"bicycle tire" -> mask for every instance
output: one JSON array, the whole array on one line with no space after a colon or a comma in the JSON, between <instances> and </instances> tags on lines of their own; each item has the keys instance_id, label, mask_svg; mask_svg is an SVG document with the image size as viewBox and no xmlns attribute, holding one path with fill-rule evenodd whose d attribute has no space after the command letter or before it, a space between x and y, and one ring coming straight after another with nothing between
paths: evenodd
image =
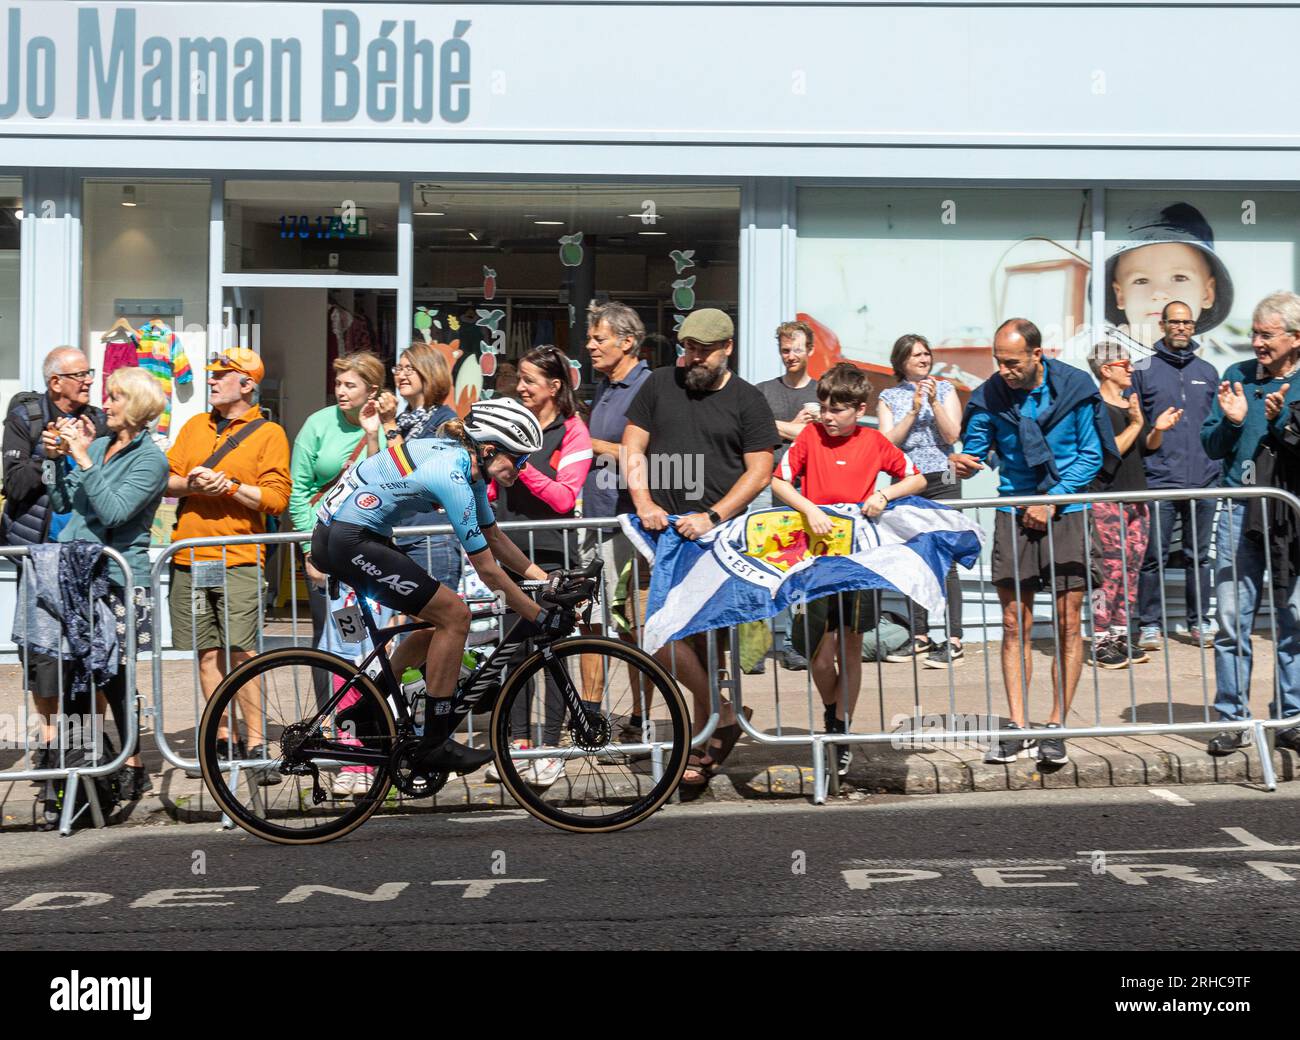
<instances>
[{"instance_id":1,"label":"bicycle tire","mask_svg":"<svg viewBox=\"0 0 1300 1040\"><path fill-rule=\"evenodd\" d=\"M263 816L243 803L238 790L232 790L216 749L218 725L240 688L260 678L264 716L269 729L294 723L307 721L317 712L315 695L311 685L312 671L305 679L285 676L301 709L271 709L272 696L279 697L278 688L270 693L269 673L299 668L318 670L346 681L354 679L361 698L348 712L360 721L363 737L354 737L358 744L378 750L391 749L398 733L389 705L371 679L346 660L320 650L292 647L268 651L250 659L223 679L206 706L198 731L199 759L204 784L223 812L242 829L264 840L289 845L316 844L342 837L366 821L383 802L391 783L387 764L375 765L369 789L350 805L323 810L319 824L311 824L304 816L296 826L276 823L274 815L292 819L295 805L300 815L303 809L303 781L310 792L310 777L284 774L281 785L266 788L257 784L255 770L241 771L240 783L248 783L250 798L257 786L264 799L276 798L277 804L274 814L268 802ZM268 753L275 756L276 738L267 732ZM283 755L272 760L278 767L284 763ZM307 811L314 812L320 808L313 801Z\"/></svg>"},{"instance_id":2,"label":"bicycle tire","mask_svg":"<svg viewBox=\"0 0 1300 1040\"><path fill-rule=\"evenodd\" d=\"M646 819L665 804L677 788L686 767L690 743L690 720L685 701L674 679L661 665L634 645L610 638L581 636L560 640L550 646L554 656L562 661L592 653L634 665L652 683L661 713L667 711L669 728L668 740L656 738L657 743L669 745L660 779L651 781L648 792L641 793L639 781L632 782L637 794L628 806L604 816L586 815L566 811L562 796L558 800L552 787L543 796L523 779L515 759L510 755L511 713L519 696L527 696L535 676L545 681L543 652L537 650L512 670L496 699L489 724L497 773L510 796L534 817L557 828L580 833L601 833L626 829ZM570 768L579 756L567 758L563 777L570 798L582 777L582 767L575 771ZM632 779L631 771L626 768L617 780ZM592 778L613 783L606 776Z\"/></svg>"}]
</instances>

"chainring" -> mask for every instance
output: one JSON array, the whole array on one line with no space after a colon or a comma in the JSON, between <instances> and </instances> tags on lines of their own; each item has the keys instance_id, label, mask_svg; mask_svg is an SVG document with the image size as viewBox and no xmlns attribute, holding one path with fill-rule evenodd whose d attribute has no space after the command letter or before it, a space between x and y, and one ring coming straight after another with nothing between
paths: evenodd
<instances>
[{"instance_id":1,"label":"chainring","mask_svg":"<svg viewBox=\"0 0 1300 1040\"><path fill-rule=\"evenodd\" d=\"M445 771L426 771L415 765L421 738L412 736L399 739L390 758L390 769L393 785L403 794L412 798L424 798L433 796L447 783L448 775Z\"/></svg>"}]
</instances>

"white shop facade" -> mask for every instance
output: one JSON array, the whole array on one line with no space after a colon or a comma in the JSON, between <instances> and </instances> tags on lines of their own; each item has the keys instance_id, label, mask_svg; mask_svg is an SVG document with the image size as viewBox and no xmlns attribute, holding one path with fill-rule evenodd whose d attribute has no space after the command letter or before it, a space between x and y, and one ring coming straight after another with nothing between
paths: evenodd
<instances>
[{"instance_id":1,"label":"white shop facade","mask_svg":"<svg viewBox=\"0 0 1300 1040\"><path fill-rule=\"evenodd\" d=\"M202 360L234 341L261 351L268 370L263 401L291 432L329 400L331 356L365 345L390 359L417 338L446 345L461 404L492 388L494 366L542 342L556 343L582 365L586 304L611 297L635 305L653 336L653 362L672 363L674 326L694 306L721 306L736 317L738 371L752 381L778 374L774 327L797 314L811 319L826 353L881 367L899 334L925 333L947 375L971 387L988 375L992 330L1011 313L1037 321L1051 350L1074 360L1102 321L1151 343L1150 299L1116 295L1112 258L1167 228L1195 235L1206 267L1195 286L1206 358L1220 368L1246 353L1251 306L1270 290L1296 287L1300 216L1300 132L1293 123L1295 81L1282 62L1253 62L1249 76L1220 75L1166 61L1169 40L1194 40L1197 55L1297 37L1300 9L1292 5L1234 9L1199 3L1128 6L943 3L660 2L416 4L0 2L0 401L40 384L40 361L54 345L80 344L102 371L115 326L160 322L177 337L172 430L205 407Z\"/></svg>"}]
</instances>

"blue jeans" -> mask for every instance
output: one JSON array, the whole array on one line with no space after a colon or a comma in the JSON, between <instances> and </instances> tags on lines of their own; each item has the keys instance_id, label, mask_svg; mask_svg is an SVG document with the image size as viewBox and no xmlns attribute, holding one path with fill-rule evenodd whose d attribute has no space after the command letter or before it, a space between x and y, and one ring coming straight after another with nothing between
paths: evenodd
<instances>
[{"instance_id":1,"label":"blue jeans","mask_svg":"<svg viewBox=\"0 0 1300 1040\"><path fill-rule=\"evenodd\" d=\"M1182 520L1182 542L1184 553L1189 560L1192 556L1194 531L1196 554L1196 571L1189 568L1185 571L1188 627L1194 629L1196 624L1210 620L1211 569L1210 560L1211 533L1214 526L1216 501L1212 499L1152 502L1151 530L1139 577L1139 619L1142 626L1158 626L1164 631L1172 628L1172 619L1161 617L1161 589L1165 579L1165 564L1168 559L1175 515ZM1199 597L1196 583L1199 576Z\"/></svg>"},{"instance_id":2,"label":"blue jeans","mask_svg":"<svg viewBox=\"0 0 1300 1040\"><path fill-rule=\"evenodd\" d=\"M1219 631L1214 644L1216 683L1215 708L1223 720L1250 719L1249 696L1253 656L1251 634L1261 595L1266 564L1264 545L1243 532L1247 502L1225 500L1216 525L1216 589ZM1300 575L1286 589L1273 592L1277 635L1277 681L1281 688L1282 717L1300 715ZM1270 698L1270 718L1279 718L1276 687Z\"/></svg>"}]
</instances>

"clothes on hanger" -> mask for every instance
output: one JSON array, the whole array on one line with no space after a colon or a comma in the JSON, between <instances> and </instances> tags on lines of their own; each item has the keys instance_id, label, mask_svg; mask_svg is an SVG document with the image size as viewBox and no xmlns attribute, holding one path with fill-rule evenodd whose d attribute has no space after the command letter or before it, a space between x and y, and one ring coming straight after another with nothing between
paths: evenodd
<instances>
[{"instance_id":1,"label":"clothes on hanger","mask_svg":"<svg viewBox=\"0 0 1300 1040\"><path fill-rule=\"evenodd\" d=\"M184 385L192 383L193 374L180 337L161 319L153 318L137 331L137 363L157 379L163 389L165 404L157 426L157 434L167 438L170 426L172 394L173 383Z\"/></svg>"},{"instance_id":2,"label":"clothes on hanger","mask_svg":"<svg viewBox=\"0 0 1300 1040\"><path fill-rule=\"evenodd\" d=\"M114 324L100 339L105 348L101 368L102 375L101 390L101 405L108 397L107 382L112 373L121 368L139 366L138 353L138 341L136 331L125 318L119 318Z\"/></svg>"}]
</instances>

